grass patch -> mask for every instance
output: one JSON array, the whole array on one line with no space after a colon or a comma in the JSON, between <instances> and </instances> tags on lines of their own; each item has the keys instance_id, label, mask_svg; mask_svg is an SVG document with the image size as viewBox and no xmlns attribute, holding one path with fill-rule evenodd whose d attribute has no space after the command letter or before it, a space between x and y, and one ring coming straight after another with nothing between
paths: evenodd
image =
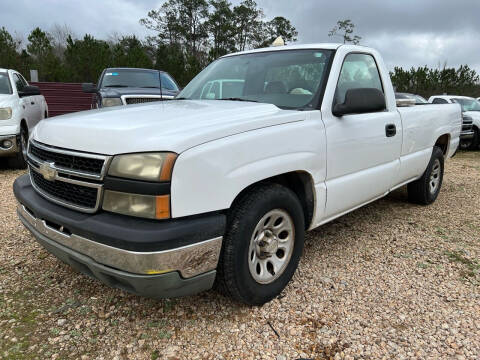
<instances>
[{"instance_id":1,"label":"grass patch","mask_svg":"<svg viewBox=\"0 0 480 360\"><path fill-rule=\"evenodd\" d=\"M469 259L460 251L445 251L445 254L451 262L462 264L464 268L461 272L463 278L475 278L479 272L480 268L480 264L477 261Z\"/></svg>"}]
</instances>

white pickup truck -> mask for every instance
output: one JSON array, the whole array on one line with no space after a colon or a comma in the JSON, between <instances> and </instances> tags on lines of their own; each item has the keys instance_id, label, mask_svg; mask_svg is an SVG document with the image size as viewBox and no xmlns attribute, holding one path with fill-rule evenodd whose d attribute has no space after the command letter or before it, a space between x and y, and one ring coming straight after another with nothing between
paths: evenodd
<instances>
[{"instance_id":1,"label":"white pickup truck","mask_svg":"<svg viewBox=\"0 0 480 360\"><path fill-rule=\"evenodd\" d=\"M11 166L18 168L24 168L27 166L26 159L26 152L29 134L35 125L42 119L48 117L48 106L38 87L34 86L30 86L21 74L14 70L0 69L0 157L7 157Z\"/></svg>"},{"instance_id":2,"label":"white pickup truck","mask_svg":"<svg viewBox=\"0 0 480 360\"><path fill-rule=\"evenodd\" d=\"M434 95L429 98L429 103L438 104L460 104L463 114L463 125L462 132L460 136L461 142L461 146L464 148L468 148L472 150L477 150L480 145L480 102L476 99L470 97L454 95Z\"/></svg>"},{"instance_id":3,"label":"white pickup truck","mask_svg":"<svg viewBox=\"0 0 480 360\"><path fill-rule=\"evenodd\" d=\"M34 130L28 150L29 174L17 179L14 186L20 220L49 251L78 270L114 287L154 298L181 296L216 287L239 301L255 305L263 304L280 294L295 272L303 250L304 233L408 184L409 200L424 205L434 202L441 189L445 160L453 155L458 147L462 117L459 105L397 107L389 74L379 53L367 47L331 44L313 44L261 49L224 56L211 64L186 86L175 101L96 110L44 120ZM222 83L222 97L214 84Z\"/></svg>"}]
</instances>

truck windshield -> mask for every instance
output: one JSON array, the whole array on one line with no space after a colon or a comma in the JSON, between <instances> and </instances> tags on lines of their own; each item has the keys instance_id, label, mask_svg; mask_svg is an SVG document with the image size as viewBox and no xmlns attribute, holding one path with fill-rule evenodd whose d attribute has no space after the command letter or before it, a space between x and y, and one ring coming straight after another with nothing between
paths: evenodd
<instances>
[{"instance_id":1,"label":"truck windshield","mask_svg":"<svg viewBox=\"0 0 480 360\"><path fill-rule=\"evenodd\" d=\"M181 99L204 100L229 100L250 101L273 104L281 108L290 109L305 109L313 106L312 101L325 81L327 65L331 56L332 50L295 50L252 53L221 58L212 63L193 79L176 98Z\"/></svg>"},{"instance_id":2,"label":"truck windshield","mask_svg":"<svg viewBox=\"0 0 480 360\"><path fill-rule=\"evenodd\" d=\"M480 111L480 102L472 98L473 99L458 98L456 98L452 100L460 104L463 112L470 111Z\"/></svg>"},{"instance_id":3,"label":"truck windshield","mask_svg":"<svg viewBox=\"0 0 480 360\"><path fill-rule=\"evenodd\" d=\"M103 76L100 86L100 88L130 87L143 88L160 88L160 80L158 71L153 71L134 69L108 69ZM164 73L161 73L161 77L162 89L178 91L178 87L171 77Z\"/></svg>"},{"instance_id":4,"label":"truck windshield","mask_svg":"<svg viewBox=\"0 0 480 360\"><path fill-rule=\"evenodd\" d=\"M0 72L0 94L12 94L12 90L10 84L8 73L4 72Z\"/></svg>"}]
</instances>

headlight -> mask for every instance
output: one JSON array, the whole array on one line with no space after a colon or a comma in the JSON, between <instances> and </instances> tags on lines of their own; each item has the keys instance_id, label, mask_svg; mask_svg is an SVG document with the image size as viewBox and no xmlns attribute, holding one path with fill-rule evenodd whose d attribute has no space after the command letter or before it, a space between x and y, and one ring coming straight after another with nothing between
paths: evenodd
<instances>
[{"instance_id":1,"label":"headlight","mask_svg":"<svg viewBox=\"0 0 480 360\"><path fill-rule=\"evenodd\" d=\"M166 195L154 196L150 195L132 194L113 191L105 190L103 204L103 208L104 210L131 216L141 217L155 219L166 219L170 218L170 196Z\"/></svg>"},{"instance_id":2,"label":"headlight","mask_svg":"<svg viewBox=\"0 0 480 360\"><path fill-rule=\"evenodd\" d=\"M152 181L156 182L161 181L170 181L173 167L177 155L173 153L145 153L141 154L131 154L115 156L109 168L108 174L112 176L148 181Z\"/></svg>"},{"instance_id":3,"label":"headlight","mask_svg":"<svg viewBox=\"0 0 480 360\"><path fill-rule=\"evenodd\" d=\"M102 101L102 106L104 107L108 107L122 105L122 102L120 98L103 98Z\"/></svg>"},{"instance_id":4,"label":"headlight","mask_svg":"<svg viewBox=\"0 0 480 360\"><path fill-rule=\"evenodd\" d=\"M12 116L12 108L10 107L6 107L4 108L0 108L0 120L7 120L11 118Z\"/></svg>"},{"instance_id":5,"label":"headlight","mask_svg":"<svg viewBox=\"0 0 480 360\"><path fill-rule=\"evenodd\" d=\"M136 180L155 182L170 182L174 163L177 157L176 153L163 152L165 153L144 153L119 155L114 157L109 167L108 175L111 176ZM166 219L170 218L170 195L147 195L115 191L106 189L104 193L103 204L102 206L104 210L127 215L155 219Z\"/></svg>"}]
</instances>

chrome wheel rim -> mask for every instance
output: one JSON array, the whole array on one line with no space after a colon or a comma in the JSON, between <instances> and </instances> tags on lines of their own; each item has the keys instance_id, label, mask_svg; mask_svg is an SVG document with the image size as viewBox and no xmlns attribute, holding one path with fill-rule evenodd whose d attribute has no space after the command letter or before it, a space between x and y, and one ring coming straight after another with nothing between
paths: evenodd
<instances>
[{"instance_id":1,"label":"chrome wheel rim","mask_svg":"<svg viewBox=\"0 0 480 360\"><path fill-rule=\"evenodd\" d=\"M270 211L262 217L256 226L251 237L248 255L248 260L250 273L255 281L261 284L268 284L274 281L283 274L291 258L294 249L295 231L293 220L286 211L279 209L275 209Z\"/></svg>"},{"instance_id":2,"label":"chrome wheel rim","mask_svg":"<svg viewBox=\"0 0 480 360\"><path fill-rule=\"evenodd\" d=\"M437 191L440 183L441 167L440 161L436 158L433 164L429 183L430 193L433 194Z\"/></svg>"},{"instance_id":3,"label":"chrome wheel rim","mask_svg":"<svg viewBox=\"0 0 480 360\"><path fill-rule=\"evenodd\" d=\"M25 161L27 161L27 146L28 148L27 140L25 135L24 130L22 130L20 135L20 139L22 147L22 154Z\"/></svg>"}]
</instances>

